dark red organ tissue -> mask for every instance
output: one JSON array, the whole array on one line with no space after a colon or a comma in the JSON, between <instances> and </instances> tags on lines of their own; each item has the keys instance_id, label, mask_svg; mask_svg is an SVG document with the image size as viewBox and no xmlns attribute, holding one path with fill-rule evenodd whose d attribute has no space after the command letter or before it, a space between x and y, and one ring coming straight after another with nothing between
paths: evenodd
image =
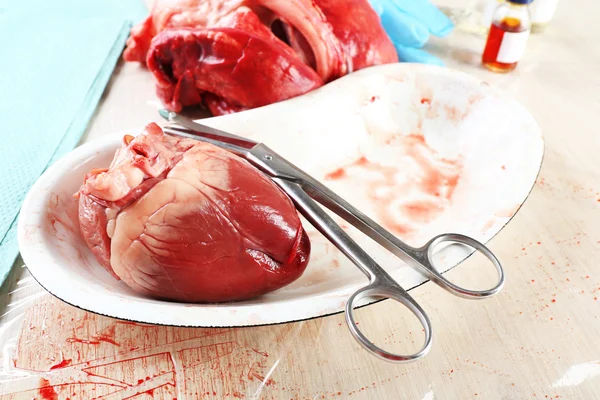
<instances>
[{"instance_id":1,"label":"dark red organ tissue","mask_svg":"<svg viewBox=\"0 0 600 400\"><path fill-rule=\"evenodd\" d=\"M220 302L247 299L276 290L296 280L305 270L310 255L310 244L293 203L271 180L244 160L220 148L193 140L175 138L164 134L158 125L152 123L136 138L127 135L108 169L93 170L86 177L78 194L80 230L88 246L100 264L116 278L120 279L137 292L151 297L186 302Z\"/></svg>"},{"instance_id":2,"label":"dark red organ tissue","mask_svg":"<svg viewBox=\"0 0 600 400\"><path fill-rule=\"evenodd\" d=\"M200 104L208 108L213 115L221 115L258 107L291 98L315 89L330 81L357 70L374 65L398 62L395 49L382 27L378 16L366 0L161 0L156 2L149 17L132 29L124 55L125 60L146 63L154 75L157 86L157 94L168 109L179 112L183 107Z\"/></svg>"}]
</instances>

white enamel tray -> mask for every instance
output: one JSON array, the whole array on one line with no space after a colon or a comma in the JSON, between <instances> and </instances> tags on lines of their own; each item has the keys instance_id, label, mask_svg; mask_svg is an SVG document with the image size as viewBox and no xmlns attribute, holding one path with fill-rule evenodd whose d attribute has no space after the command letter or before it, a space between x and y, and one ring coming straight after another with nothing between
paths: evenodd
<instances>
[{"instance_id":1,"label":"white enamel tray","mask_svg":"<svg viewBox=\"0 0 600 400\"><path fill-rule=\"evenodd\" d=\"M439 233L452 232L466 234L486 243L508 222L528 196L538 174L543 154L543 139L539 127L524 107L473 77L451 70L416 64L393 64L366 69L342 78L304 96L246 112L202 120L206 124L261 141L321 181L409 244L418 245ZM46 290L66 302L89 311L113 317L148 323L187 326L245 326L287 322L341 312L349 295L366 283L366 277L305 221L312 243L311 260L304 275L291 285L262 297L243 302L214 305L188 304L159 301L139 296L122 283L114 279L98 265L80 237L76 220L76 203L72 196L78 189L86 172L108 165L124 134L138 132L120 132L80 146L49 168L30 190L21 210L18 233L21 254L31 273ZM352 228L345 228L406 290L425 282L423 277ZM469 251L459 246L450 246L438 252L439 268L445 272L469 255Z\"/></svg>"}]
</instances>

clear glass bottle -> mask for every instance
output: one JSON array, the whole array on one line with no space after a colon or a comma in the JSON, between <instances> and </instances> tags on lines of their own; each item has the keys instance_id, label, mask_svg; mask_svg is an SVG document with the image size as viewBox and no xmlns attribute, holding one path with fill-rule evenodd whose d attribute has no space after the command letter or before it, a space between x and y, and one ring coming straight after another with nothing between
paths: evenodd
<instances>
[{"instance_id":1,"label":"clear glass bottle","mask_svg":"<svg viewBox=\"0 0 600 400\"><path fill-rule=\"evenodd\" d=\"M543 31L549 23L553 17L556 10L558 4L558 0L535 0L531 7L532 32L534 33Z\"/></svg>"},{"instance_id":2,"label":"clear glass bottle","mask_svg":"<svg viewBox=\"0 0 600 400\"><path fill-rule=\"evenodd\" d=\"M498 4L506 0L465 0L466 4L461 7L448 7L440 6L439 8L452 20L455 25L455 31L485 38L488 33L494 11Z\"/></svg>"},{"instance_id":3,"label":"clear glass bottle","mask_svg":"<svg viewBox=\"0 0 600 400\"><path fill-rule=\"evenodd\" d=\"M495 9L482 58L482 62L485 67L495 72L508 72L515 69L525 50L531 28L531 18L529 8L529 4L534 0L508 0L500 5Z\"/></svg>"}]
</instances>

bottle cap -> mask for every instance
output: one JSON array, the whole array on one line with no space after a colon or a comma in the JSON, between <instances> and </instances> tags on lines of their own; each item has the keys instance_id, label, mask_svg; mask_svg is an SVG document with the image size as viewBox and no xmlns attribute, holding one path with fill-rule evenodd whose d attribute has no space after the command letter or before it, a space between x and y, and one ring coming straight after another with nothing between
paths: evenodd
<instances>
[{"instance_id":1,"label":"bottle cap","mask_svg":"<svg viewBox=\"0 0 600 400\"><path fill-rule=\"evenodd\" d=\"M532 3L535 0L506 0L511 3L524 5Z\"/></svg>"}]
</instances>

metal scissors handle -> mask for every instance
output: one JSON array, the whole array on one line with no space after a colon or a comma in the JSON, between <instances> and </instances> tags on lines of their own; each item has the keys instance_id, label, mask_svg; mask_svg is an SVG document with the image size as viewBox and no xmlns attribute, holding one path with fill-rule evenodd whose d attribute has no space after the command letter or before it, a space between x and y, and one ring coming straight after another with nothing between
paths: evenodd
<instances>
[{"instance_id":1,"label":"metal scissors handle","mask_svg":"<svg viewBox=\"0 0 600 400\"><path fill-rule=\"evenodd\" d=\"M485 245L474 239L464 235L450 233L436 236L423 246L418 248L409 246L322 184L263 144L254 142L248 139L199 124L173 113L161 111L161 115L167 119L178 123L184 127L168 126L163 129L169 134L191 138L211 143L240 155L267 174L291 198L299 212L321 233L329 240L369 278L369 284L359 289L351 295L346 304L346 321L353 337L368 351L378 357L391 362L408 362L416 360L427 354L431 346L432 338L432 328L429 318L419 304L361 247L315 202L318 202L340 216L383 247L423 274L437 285L458 296L477 299L489 297L500 291L504 283L504 271L498 259ZM409 355L394 354L382 349L369 340L359 329L354 319L354 309L362 299L367 297L378 297L389 298L399 302L409 309L419 320L425 331L425 341L419 352ZM461 243L470 246L488 258L497 270L499 280L492 288L480 291L463 288L449 281L437 271L433 263L434 248L445 242Z\"/></svg>"}]
</instances>

